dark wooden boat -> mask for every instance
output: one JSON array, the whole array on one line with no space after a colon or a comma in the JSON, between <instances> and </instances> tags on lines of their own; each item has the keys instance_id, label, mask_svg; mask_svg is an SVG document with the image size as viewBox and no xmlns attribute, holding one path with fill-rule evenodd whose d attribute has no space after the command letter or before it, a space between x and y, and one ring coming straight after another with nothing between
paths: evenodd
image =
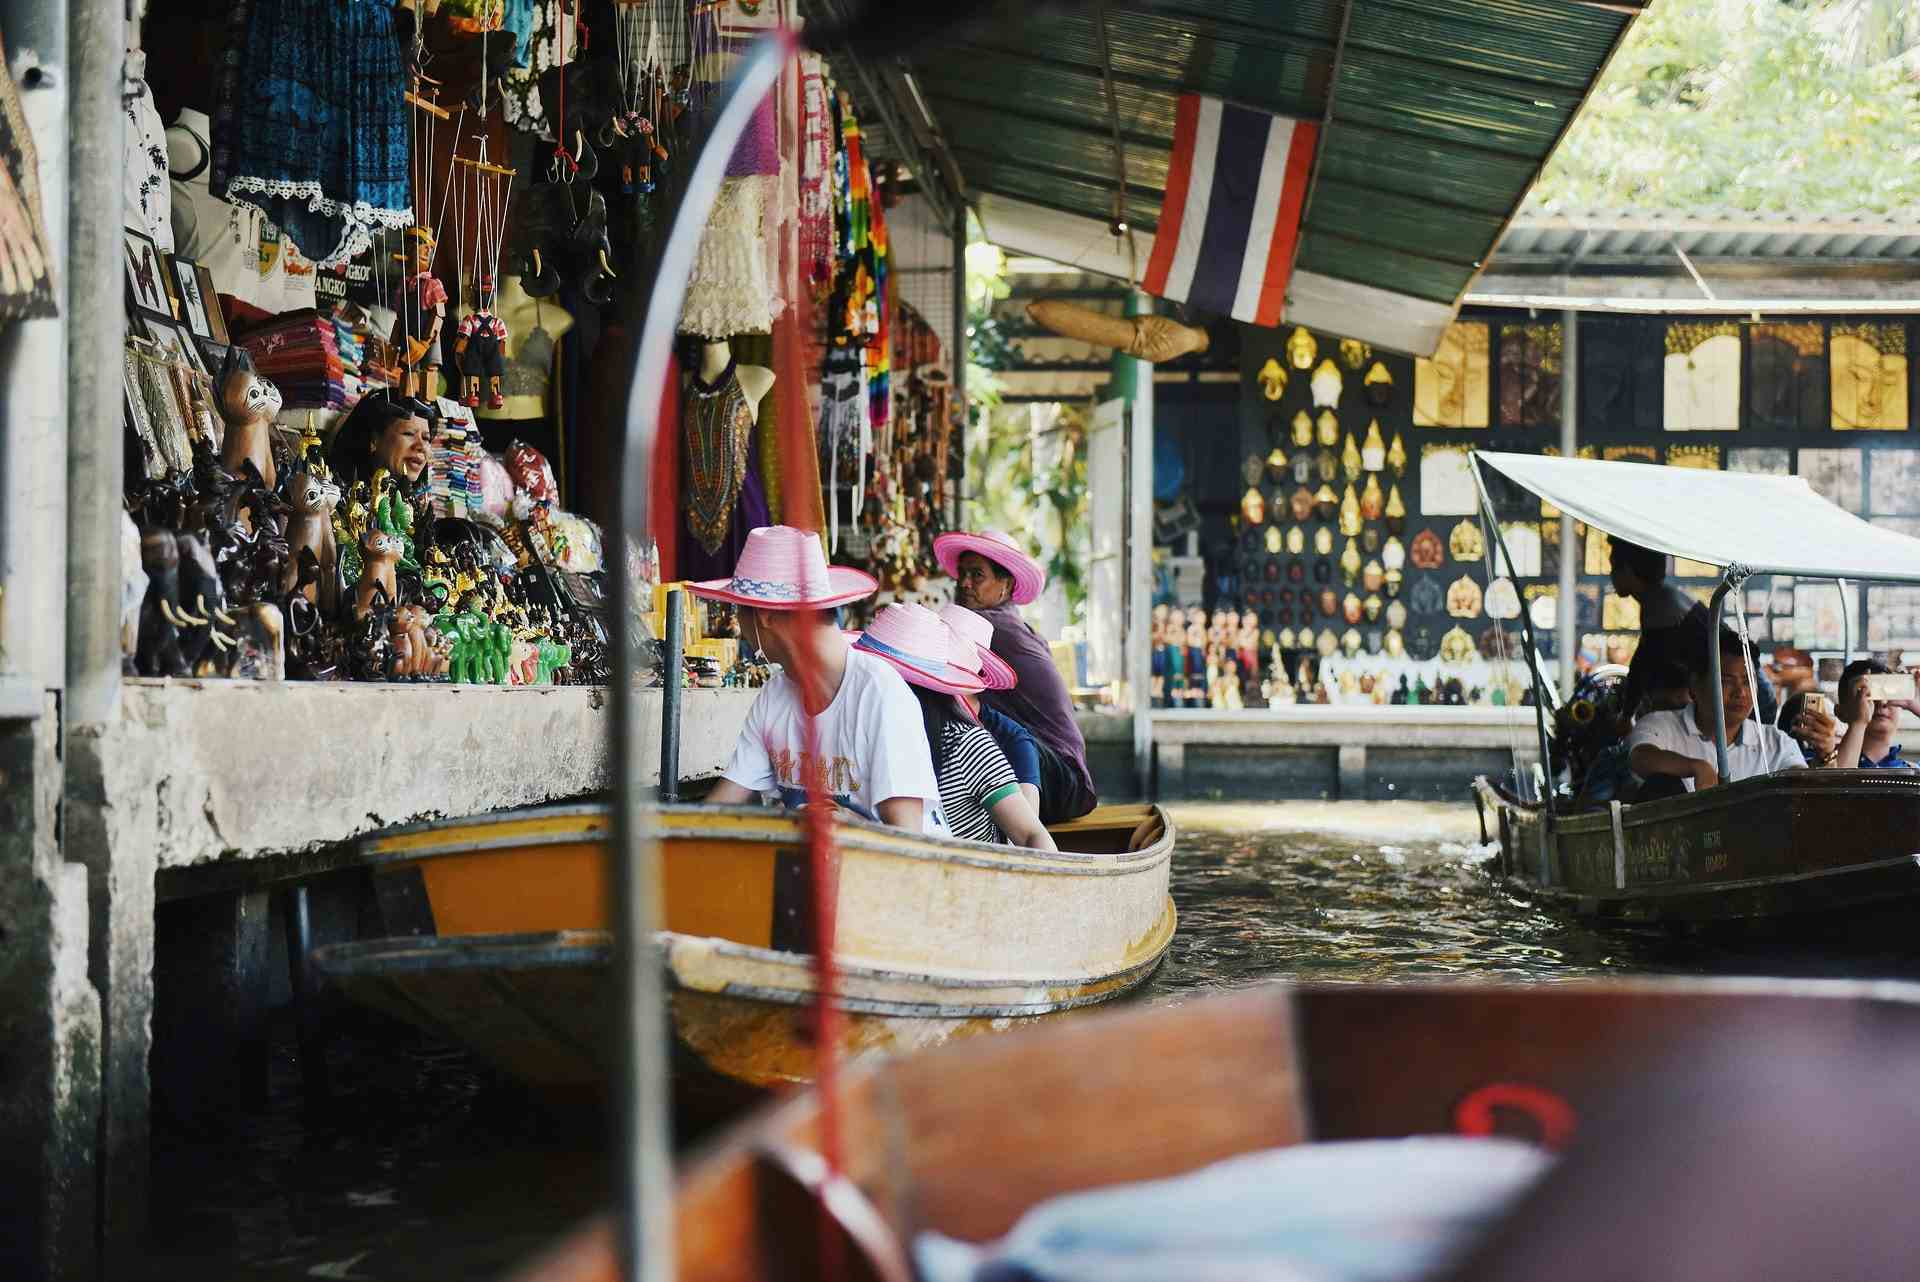
<instances>
[{"instance_id":1,"label":"dark wooden boat","mask_svg":"<svg viewBox=\"0 0 1920 1282\"><path fill-rule=\"evenodd\" d=\"M1776 919L1798 920L1875 907L1920 907L1920 771L1796 770L1737 782L1669 799L1550 817L1482 777L1474 785L1485 840L1499 840L1494 874L1547 904L1604 923L1659 925L1705 924Z\"/></svg>"},{"instance_id":2,"label":"dark wooden boat","mask_svg":"<svg viewBox=\"0 0 1920 1282\"><path fill-rule=\"evenodd\" d=\"M1920 1037L1920 990L1910 985L1758 981L1648 982L1551 985L1268 986L1169 1007L1110 1013L853 1068L844 1080L839 1117L846 1181L830 1187L829 1205L849 1239L843 1277L906 1278L904 1246L925 1229L976 1243L1004 1234L1029 1207L1063 1193L1179 1174L1251 1150L1322 1141L1442 1133L1504 1133L1558 1145L1601 1123L1615 1089L1663 1063L1700 1064L1695 1047L1839 1047L1858 1037ZM818 1215L804 1189L819 1182L820 1099L812 1091L772 1107L734 1129L682 1168L674 1209L680 1282L746 1282L824 1277L813 1254ZM609 1223L591 1224L518 1275L518 1282L613 1282L618 1277Z\"/></svg>"}]
</instances>

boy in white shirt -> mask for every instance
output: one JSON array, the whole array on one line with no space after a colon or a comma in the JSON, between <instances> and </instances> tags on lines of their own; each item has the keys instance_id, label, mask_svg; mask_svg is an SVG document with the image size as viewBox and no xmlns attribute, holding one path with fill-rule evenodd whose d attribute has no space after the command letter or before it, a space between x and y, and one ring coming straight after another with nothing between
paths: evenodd
<instances>
[{"instance_id":1,"label":"boy in white shirt","mask_svg":"<svg viewBox=\"0 0 1920 1282\"><path fill-rule=\"evenodd\" d=\"M732 579L690 584L696 594L727 600L740 607L741 635L783 668L756 698L720 783L707 795L710 802L734 805L771 792L791 807L806 803L809 767L818 767L836 804L855 814L914 832L941 832L938 788L918 701L895 669L881 658L853 650L834 622L832 608L871 595L876 581L855 569L828 566L816 535L790 527L774 526L751 530ZM813 713L819 757L809 755L806 739L806 711Z\"/></svg>"}]
</instances>

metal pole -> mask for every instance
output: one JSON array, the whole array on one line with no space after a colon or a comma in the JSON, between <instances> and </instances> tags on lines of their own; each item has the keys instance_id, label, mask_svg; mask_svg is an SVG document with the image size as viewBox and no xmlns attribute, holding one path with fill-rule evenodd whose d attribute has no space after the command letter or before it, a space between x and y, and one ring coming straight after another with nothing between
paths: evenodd
<instances>
[{"instance_id":1,"label":"metal pole","mask_svg":"<svg viewBox=\"0 0 1920 1282\"><path fill-rule=\"evenodd\" d=\"M1847 579L1837 578L1835 582L1840 598L1840 613L1842 633L1842 664L1852 661L1851 634L1851 626L1852 620L1847 598Z\"/></svg>"},{"instance_id":2,"label":"metal pole","mask_svg":"<svg viewBox=\"0 0 1920 1282\"><path fill-rule=\"evenodd\" d=\"M1135 774L1142 798L1153 796L1153 712L1151 693L1152 504L1153 500L1154 400L1153 368L1151 363L1116 354L1115 369L1129 402L1126 431L1129 524L1126 548L1127 583L1126 670L1131 694ZM1130 315L1148 315L1153 313L1152 297L1136 289L1129 297L1127 310Z\"/></svg>"},{"instance_id":3,"label":"metal pole","mask_svg":"<svg viewBox=\"0 0 1920 1282\"><path fill-rule=\"evenodd\" d=\"M1578 564L1575 557L1575 520L1564 512L1561 516L1557 628L1558 687L1563 697L1570 697L1576 680L1576 658L1578 651L1576 603ZM1563 335L1560 440L1561 457L1571 459L1578 456L1578 312L1570 309L1563 312Z\"/></svg>"},{"instance_id":4,"label":"metal pole","mask_svg":"<svg viewBox=\"0 0 1920 1282\"><path fill-rule=\"evenodd\" d=\"M677 788L684 680L685 595L683 589L673 588L666 593L665 634L663 639L662 720L659 795L662 802L679 801Z\"/></svg>"},{"instance_id":5,"label":"metal pole","mask_svg":"<svg viewBox=\"0 0 1920 1282\"><path fill-rule=\"evenodd\" d=\"M967 441L970 424L967 378L971 347L968 333L969 303L966 257L968 235L967 210L963 203L955 212L952 226L953 248L953 323L954 345L950 413L957 413L956 439L950 444L950 450L957 451L961 466L959 477L953 484L949 522L951 528L963 528L965 521L966 473L965 467Z\"/></svg>"},{"instance_id":6,"label":"metal pole","mask_svg":"<svg viewBox=\"0 0 1920 1282\"><path fill-rule=\"evenodd\" d=\"M1546 780L1542 798L1549 820L1554 812L1553 787L1550 773L1552 769L1546 724L1547 686L1539 671L1537 649L1530 618L1523 604L1520 613L1527 663L1534 700L1541 769ZM1518 577L1476 459L1473 469L1483 519L1489 528L1496 548L1506 563L1508 579L1517 581Z\"/></svg>"},{"instance_id":7,"label":"metal pole","mask_svg":"<svg viewBox=\"0 0 1920 1282\"><path fill-rule=\"evenodd\" d=\"M613 773L618 799L613 811L612 860L620 1061L612 1092L619 1128L617 1156L618 1240L621 1275L630 1282L667 1282L675 1276L672 1201L669 1027L655 939L661 917L660 868L635 779L641 767L643 739L633 685L639 659L632 626L632 584L625 573L613 573L615 644ZM729 157L758 104L773 87L794 43L793 33L782 31L760 38L739 60L725 89L711 131L697 151L681 203L651 273L651 292L636 344L622 444L616 548L641 539L649 529L649 478L660 407L676 326L696 252Z\"/></svg>"},{"instance_id":8,"label":"metal pole","mask_svg":"<svg viewBox=\"0 0 1920 1282\"><path fill-rule=\"evenodd\" d=\"M1714 730L1716 770L1721 781L1725 783L1729 767L1724 700L1718 696L1722 678L1722 666L1719 639L1724 613L1725 596L1734 584L1731 566L1714 592L1710 604L1709 663L1712 689L1716 692L1713 699L1712 718Z\"/></svg>"},{"instance_id":9,"label":"metal pole","mask_svg":"<svg viewBox=\"0 0 1920 1282\"><path fill-rule=\"evenodd\" d=\"M318 1104L330 1095L330 1087L324 1045L318 1020L308 962L313 946L309 893L307 885L299 884L290 889L286 903L290 938L288 942L289 975L296 1018L296 1031L304 1095L309 1104Z\"/></svg>"}]
</instances>

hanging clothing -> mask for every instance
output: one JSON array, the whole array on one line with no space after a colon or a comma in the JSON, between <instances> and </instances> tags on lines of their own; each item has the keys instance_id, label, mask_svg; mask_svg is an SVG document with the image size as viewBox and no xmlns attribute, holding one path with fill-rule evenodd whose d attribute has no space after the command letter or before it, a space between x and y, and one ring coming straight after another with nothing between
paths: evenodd
<instances>
[{"instance_id":1,"label":"hanging clothing","mask_svg":"<svg viewBox=\"0 0 1920 1282\"><path fill-rule=\"evenodd\" d=\"M36 148L6 62L4 46L0 46L0 322L56 315L40 191Z\"/></svg>"},{"instance_id":2,"label":"hanging clothing","mask_svg":"<svg viewBox=\"0 0 1920 1282\"><path fill-rule=\"evenodd\" d=\"M769 333L772 326L773 294L763 251L765 206L772 180L764 176L725 178L707 222L687 289L679 326L681 332L718 340L744 333Z\"/></svg>"},{"instance_id":3,"label":"hanging clothing","mask_svg":"<svg viewBox=\"0 0 1920 1282\"><path fill-rule=\"evenodd\" d=\"M175 253L175 240L170 212L171 202L165 129L146 81L136 79L134 91L123 99L125 116L123 188L126 199L122 225L144 232L164 254Z\"/></svg>"},{"instance_id":4,"label":"hanging clothing","mask_svg":"<svg viewBox=\"0 0 1920 1282\"><path fill-rule=\"evenodd\" d=\"M579 24L571 16L562 14L559 0L534 0L522 53L522 43L516 43L516 66L500 79L502 118L514 128L552 143L555 137L540 89L542 78L575 60L579 43Z\"/></svg>"},{"instance_id":5,"label":"hanging clothing","mask_svg":"<svg viewBox=\"0 0 1920 1282\"><path fill-rule=\"evenodd\" d=\"M335 266L366 249L376 228L405 228L413 222L410 191L410 112L404 96L409 82L402 47L394 32L391 6L372 0L239 0L235 7L214 125L211 192L256 208L279 225L322 267Z\"/></svg>"},{"instance_id":6,"label":"hanging clothing","mask_svg":"<svg viewBox=\"0 0 1920 1282\"><path fill-rule=\"evenodd\" d=\"M281 231L254 208L233 204L210 191L211 153L209 117L196 109L184 109L165 133L171 189L171 228L177 254L208 268L216 291L271 314L316 306L315 279L310 263L291 254Z\"/></svg>"},{"instance_id":7,"label":"hanging clothing","mask_svg":"<svg viewBox=\"0 0 1920 1282\"><path fill-rule=\"evenodd\" d=\"M685 526L692 538L681 546L680 574L690 578L721 578L730 575L751 529L771 523L759 467L753 413L737 378L737 362L731 359L713 383L704 382L695 371L688 371L682 390L683 449L685 460Z\"/></svg>"}]
</instances>

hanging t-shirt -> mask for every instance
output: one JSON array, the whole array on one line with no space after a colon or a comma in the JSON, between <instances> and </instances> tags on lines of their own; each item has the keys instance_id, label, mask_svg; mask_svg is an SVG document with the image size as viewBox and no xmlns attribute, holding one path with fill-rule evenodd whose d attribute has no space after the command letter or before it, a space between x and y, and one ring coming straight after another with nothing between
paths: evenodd
<instances>
[{"instance_id":1,"label":"hanging t-shirt","mask_svg":"<svg viewBox=\"0 0 1920 1282\"><path fill-rule=\"evenodd\" d=\"M943 816L952 835L961 839L1000 844L1009 844L991 814L991 808L1019 790L1014 771L992 736L983 726L952 721L945 726L939 765L937 769Z\"/></svg>"},{"instance_id":2,"label":"hanging t-shirt","mask_svg":"<svg viewBox=\"0 0 1920 1282\"><path fill-rule=\"evenodd\" d=\"M186 108L166 134L171 180L170 215L176 253L208 268L217 291L271 314L316 307L314 264L296 252L277 228L254 209L236 205L211 194L209 186L210 158L209 121L203 112Z\"/></svg>"},{"instance_id":3,"label":"hanging t-shirt","mask_svg":"<svg viewBox=\"0 0 1920 1282\"><path fill-rule=\"evenodd\" d=\"M815 719L820 754L827 762L827 786L838 805L877 822L879 803L892 798L917 797L924 801L924 831L938 836L947 833L919 703L899 673L883 659L850 648L843 680L832 702ZM797 682L783 672L772 679L753 703L723 777L751 791L776 796L782 804L797 807L806 802L805 719Z\"/></svg>"}]
</instances>

